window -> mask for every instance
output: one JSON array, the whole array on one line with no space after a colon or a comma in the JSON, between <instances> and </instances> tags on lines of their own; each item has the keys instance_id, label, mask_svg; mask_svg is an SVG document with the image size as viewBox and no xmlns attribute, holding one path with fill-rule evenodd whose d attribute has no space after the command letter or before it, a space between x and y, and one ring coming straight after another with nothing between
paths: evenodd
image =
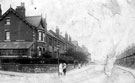
<instances>
[{"instance_id":1,"label":"window","mask_svg":"<svg viewBox=\"0 0 135 83\"><path fill-rule=\"evenodd\" d=\"M45 34L43 32L43 41L45 41Z\"/></svg>"},{"instance_id":2,"label":"window","mask_svg":"<svg viewBox=\"0 0 135 83\"><path fill-rule=\"evenodd\" d=\"M6 39L5 37L6 40L10 40L10 33L11 32L7 31L5 33Z\"/></svg>"},{"instance_id":3,"label":"window","mask_svg":"<svg viewBox=\"0 0 135 83\"><path fill-rule=\"evenodd\" d=\"M43 52L45 53L45 48L43 48Z\"/></svg>"},{"instance_id":4,"label":"window","mask_svg":"<svg viewBox=\"0 0 135 83\"><path fill-rule=\"evenodd\" d=\"M57 41L55 39L54 44L55 48L57 45Z\"/></svg>"},{"instance_id":5,"label":"window","mask_svg":"<svg viewBox=\"0 0 135 83\"><path fill-rule=\"evenodd\" d=\"M52 46L52 40L53 39L49 38L49 45Z\"/></svg>"},{"instance_id":6,"label":"window","mask_svg":"<svg viewBox=\"0 0 135 83\"><path fill-rule=\"evenodd\" d=\"M42 34L39 30L39 39L41 42Z\"/></svg>"},{"instance_id":7,"label":"window","mask_svg":"<svg viewBox=\"0 0 135 83\"><path fill-rule=\"evenodd\" d=\"M6 21L6 25L10 25L11 23L10 22L10 18L7 18Z\"/></svg>"},{"instance_id":8,"label":"window","mask_svg":"<svg viewBox=\"0 0 135 83\"><path fill-rule=\"evenodd\" d=\"M38 55L41 56L42 52L42 47L39 47L38 50Z\"/></svg>"},{"instance_id":9,"label":"window","mask_svg":"<svg viewBox=\"0 0 135 83\"><path fill-rule=\"evenodd\" d=\"M1 56L10 56L8 55L13 56L18 56L21 55L19 56L27 55L27 50L25 49L12 49L6 50L8 49L4 50L0 50L1 54Z\"/></svg>"}]
</instances>

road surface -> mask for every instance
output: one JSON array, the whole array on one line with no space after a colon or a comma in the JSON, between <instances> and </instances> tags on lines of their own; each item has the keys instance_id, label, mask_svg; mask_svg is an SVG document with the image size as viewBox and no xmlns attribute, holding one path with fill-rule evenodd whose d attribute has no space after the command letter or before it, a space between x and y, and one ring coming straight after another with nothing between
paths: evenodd
<instances>
[{"instance_id":1,"label":"road surface","mask_svg":"<svg viewBox=\"0 0 135 83\"><path fill-rule=\"evenodd\" d=\"M104 70L104 66L102 65L90 65L88 66L83 67L80 69L75 69L68 72L66 76L58 76L57 73L49 74L41 73L43 74L28 74L20 73L6 72L0 71L0 83L16 83L14 82L19 83L135 83L135 79L133 77L129 72L117 67L115 67L113 68L113 72L111 76L112 77L107 77L104 73L103 68Z\"/></svg>"}]
</instances>

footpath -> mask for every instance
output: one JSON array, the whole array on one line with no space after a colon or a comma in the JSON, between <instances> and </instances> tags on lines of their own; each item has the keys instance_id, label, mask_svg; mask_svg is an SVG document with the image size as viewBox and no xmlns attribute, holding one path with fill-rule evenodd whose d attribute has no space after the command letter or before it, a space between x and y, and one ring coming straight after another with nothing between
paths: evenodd
<instances>
[{"instance_id":1,"label":"footpath","mask_svg":"<svg viewBox=\"0 0 135 83\"><path fill-rule=\"evenodd\" d=\"M0 74L3 75L16 76L22 77L23 76L36 75L52 75L57 76L58 74L58 72L54 73L26 73L18 72L6 71L0 70ZM92 66L93 65L89 66L84 66L80 69L78 69L77 67L74 69L66 71L68 72L68 75L73 75L71 74L82 72Z\"/></svg>"},{"instance_id":2,"label":"footpath","mask_svg":"<svg viewBox=\"0 0 135 83\"><path fill-rule=\"evenodd\" d=\"M135 80L135 70L130 68L122 67L124 66L115 65L115 67L119 68L130 73L133 77Z\"/></svg>"},{"instance_id":3,"label":"footpath","mask_svg":"<svg viewBox=\"0 0 135 83\"><path fill-rule=\"evenodd\" d=\"M9 72L7 71L0 71L0 83L16 83L14 82L19 83L135 83L134 77L135 75L135 71L132 69L126 68L121 66L115 65L113 71L112 76L109 78L107 78L103 71L104 65L89 65L81 67L81 69L77 68L69 71L67 72L66 76L58 76L58 73L28 73Z\"/></svg>"},{"instance_id":4,"label":"footpath","mask_svg":"<svg viewBox=\"0 0 135 83\"><path fill-rule=\"evenodd\" d=\"M60 79L60 83L104 83L105 74L104 76L102 69L103 71L103 65L88 65L90 66L85 66L80 69L78 69L71 71L67 72L67 75L66 76L62 76L58 79Z\"/></svg>"}]
</instances>

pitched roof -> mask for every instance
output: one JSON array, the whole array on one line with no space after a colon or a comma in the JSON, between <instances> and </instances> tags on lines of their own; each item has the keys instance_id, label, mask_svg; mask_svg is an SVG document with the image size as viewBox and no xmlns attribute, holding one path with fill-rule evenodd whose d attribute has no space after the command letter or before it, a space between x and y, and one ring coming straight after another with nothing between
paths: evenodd
<instances>
[{"instance_id":1,"label":"pitched roof","mask_svg":"<svg viewBox=\"0 0 135 83\"><path fill-rule=\"evenodd\" d=\"M31 24L34 26L38 27L40 25L42 17L40 16L27 16L25 19Z\"/></svg>"},{"instance_id":2,"label":"pitched roof","mask_svg":"<svg viewBox=\"0 0 135 83\"><path fill-rule=\"evenodd\" d=\"M53 34L48 31L47 30L47 34L53 37L55 37Z\"/></svg>"},{"instance_id":3,"label":"pitched roof","mask_svg":"<svg viewBox=\"0 0 135 83\"><path fill-rule=\"evenodd\" d=\"M62 41L64 40L60 38L54 31L50 30L48 31L51 33L58 39L64 43L66 42Z\"/></svg>"},{"instance_id":4,"label":"pitched roof","mask_svg":"<svg viewBox=\"0 0 135 83\"><path fill-rule=\"evenodd\" d=\"M33 43L34 42L1 42L0 45L0 49L27 49L31 47Z\"/></svg>"},{"instance_id":5,"label":"pitched roof","mask_svg":"<svg viewBox=\"0 0 135 83\"><path fill-rule=\"evenodd\" d=\"M72 41L72 43L76 46L78 46L78 42L76 41Z\"/></svg>"},{"instance_id":6,"label":"pitched roof","mask_svg":"<svg viewBox=\"0 0 135 83\"><path fill-rule=\"evenodd\" d=\"M50 35L50 36L55 38L59 40L59 38L57 37L49 31L47 31L47 34Z\"/></svg>"},{"instance_id":7,"label":"pitched roof","mask_svg":"<svg viewBox=\"0 0 135 83\"><path fill-rule=\"evenodd\" d=\"M64 37L61 35L58 36L54 31L50 30L48 31L51 33L61 41L64 43L70 44L70 45L74 46L76 45L72 44L72 42L66 41Z\"/></svg>"},{"instance_id":8,"label":"pitched roof","mask_svg":"<svg viewBox=\"0 0 135 83\"><path fill-rule=\"evenodd\" d=\"M21 16L11 7L0 17L0 20L2 20L5 16L11 12L21 19L23 21L30 26L31 26L38 28L36 27L41 28L43 27L39 26L42 22L43 23L44 20L43 20L41 15L35 16L29 16L25 17L25 18Z\"/></svg>"},{"instance_id":9,"label":"pitched roof","mask_svg":"<svg viewBox=\"0 0 135 83\"><path fill-rule=\"evenodd\" d=\"M25 20L27 19L25 19L21 16L11 7L0 17L0 21L1 20L11 12L15 15L20 19L26 23L27 25L32 26L34 26Z\"/></svg>"},{"instance_id":10,"label":"pitched roof","mask_svg":"<svg viewBox=\"0 0 135 83\"><path fill-rule=\"evenodd\" d=\"M67 42L68 43L62 35L59 35L59 38L65 42Z\"/></svg>"}]
</instances>

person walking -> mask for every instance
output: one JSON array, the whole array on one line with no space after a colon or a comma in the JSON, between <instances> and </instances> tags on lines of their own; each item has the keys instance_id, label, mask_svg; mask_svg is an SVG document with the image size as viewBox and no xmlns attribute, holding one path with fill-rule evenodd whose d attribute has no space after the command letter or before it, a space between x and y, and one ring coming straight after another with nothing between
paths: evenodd
<instances>
[{"instance_id":1,"label":"person walking","mask_svg":"<svg viewBox=\"0 0 135 83\"><path fill-rule=\"evenodd\" d=\"M81 67L81 64L79 62L78 66L80 70Z\"/></svg>"},{"instance_id":2,"label":"person walking","mask_svg":"<svg viewBox=\"0 0 135 83\"><path fill-rule=\"evenodd\" d=\"M66 74L66 67L67 67L66 63L63 63L63 72L65 76Z\"/></svg>"},{"instance_id":3,"label":"person walking","mask_svg":"<svg viewBox=\"0 0 135 83\"><path fill-rule=\"evenodd\" d=\"M63 71L63 66L61 62L59 65L59 75L61 75L62 77Z\"/></svg>"}]
</instances>

